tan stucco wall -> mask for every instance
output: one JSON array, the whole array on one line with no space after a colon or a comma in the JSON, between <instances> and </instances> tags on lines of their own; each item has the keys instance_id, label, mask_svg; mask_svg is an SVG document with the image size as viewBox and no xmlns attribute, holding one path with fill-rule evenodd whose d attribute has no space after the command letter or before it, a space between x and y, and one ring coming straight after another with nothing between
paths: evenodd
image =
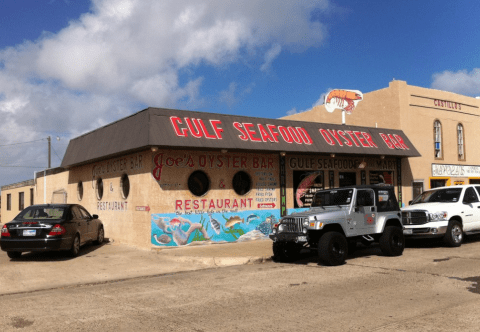
<instances>
[{"instance_id":1,"label":"tan stucco wall","mask_svg":"<svg viewBox=\"0 0 480 332\"><path fill-rule=\"evenodd\" d=\"M18 186L12 185L11 188L6 189L2 190L1 195L1 203L2 201L1 210L1 214L2 218L0 223L5 223L10 221L20 212L19 207L19 193L22 192L24 193L24 207L30 206L31 198L31 189L34 189L34 204L36 201L35 194L35 190L33 185L23 183L19 183ZM11 209L7 211L7 196L9 193L11 196Z\"/></svg>"}]
</instances>

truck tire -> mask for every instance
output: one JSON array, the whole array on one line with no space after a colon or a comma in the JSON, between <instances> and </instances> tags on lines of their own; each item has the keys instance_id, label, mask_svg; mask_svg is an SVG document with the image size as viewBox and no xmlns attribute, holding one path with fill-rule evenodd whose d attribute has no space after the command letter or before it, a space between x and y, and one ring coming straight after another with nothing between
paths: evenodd
<instances>
[{"instance_id":1,"label":"truck tire","mask_svg":"<svg viewBox=\"0 0 480 332\"><path fill-rule=\"evenodd\" d=\"M399 256L403 253L405 245L405 241L403 231L400 227L392 226L386 226L384 231L379 240L380 248L383 254L389 256Z\"/></svg>"},{"instance_id":2,"label":"truck tire","mask_svg":"<svg viewBox=\"0 0 480 332\"><path fill-rule=\"evenodd\" d=\"M463 241L463 231L462 226L460 222L455 220L451 220L453 221L450 221L448 226L447 231L444 237L444 240L447 245L451 247L460 247Z\"/></svg>"},{"instance_id":3,"label":"truck tire","mask_svg":"<svg viewBox=\"0 0 480 332\"><path fill-rule=\"evenodd\" d=\"M324 234L320 239L318 245L318 252L320 261L326 265L335 266L344 264L348 253L348 243L344 235L338 232L332 231Z\"/></svg>"},{"instance_id":4,"label":"truck tire","mask_svg":"<svg viewBox=\"0 0 480 332\"><path fill-rule=\"evenodd\" d=\"M301 248L300 246L294 243L288 242L274 242L273 245L273 259L278 262L292 262L298 259Z\"/></svg>"}]
</instances>

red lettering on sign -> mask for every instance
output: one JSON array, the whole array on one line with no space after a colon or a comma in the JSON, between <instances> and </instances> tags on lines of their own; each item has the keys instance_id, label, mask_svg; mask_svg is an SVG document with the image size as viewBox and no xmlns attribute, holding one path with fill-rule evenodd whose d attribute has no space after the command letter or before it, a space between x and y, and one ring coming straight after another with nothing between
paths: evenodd
<instances>
[{"instance_id":1,"label":"red lettering on sign","mask_svg":"<svg viewBox=\"0 0 480 332\"><path fill-rule=\"evenodd\" d=\"M295 128L293 127L288 127L288 130L291 135L291 136L295 142L295 143L299 144L303 144L302 143L301 137L298 134Z\"/></svg>"},{"instance_id":2,"label":"red lettering on sign","mask_svg":"<svg viewBox=\"0 0 480 332\"><path fill-rule=\"evenodd\" d=\"M203 135L200 126L198 122L198 119L194 119L194 117L191 121L190 118L186 117L185 116L185 121L189 130L193 137L197 138L201 138Z\"/></svg>"},{"instance_id":3,"label":"red lettering on sign","mask_svg":"<svg viewBox=\"0 0 480 332\"><path fill-rule=\"evenodd\" d=\"M366 132L362 132L363 137L364 137L370 146L373 147L378 148L378 146L374 143L372 138L370 134Z\"/></svg>"},{"instance_id":4,"label":"red lettering on sign","mask_svg":"<svg viewBox=\"0 0 480 332\"><path fill-rule=\"evenodd\" d=\"M328 144L333 146L335 143L334 141L327 130L320 128L319 131L327 143Z\"/></svg>"},{"instance_id":5,"label":"red lettering on sign","mask_svg":"<svg viewBox=\"0 0 480 332\"><path fill-rule=\"evenodd\" d=\"M360 146L355 139L355 137L352 131L345 131L350 137L354 144L358 147Z\"/></svg>"},{"instance_id":6,"label":"red lettering on sign","mask_svg":"<svg viewBox=\"0 0 480 332\"><path fill-rule=\"evenodd\" d=\"M379 133L379 134L389 149L394 149L395 147L394 145L385 134L381 133Z\"/></svg>"},{"instance_id":7,"label":"red lettering on sign","mask_svg":"<svg viewBox=\"0 0 480 332\"><path fill-rule=\"evenodd\" d=\"M282 137L286 143L293 143L293 139L290 134L288 130L288 129L283 126L279 126L278 129Z\"/></svg>"},{"instance_id":8,"label":"red lettering on sign","mask_svg":"<svg viewBox=\"0 0 480 332\"><path fill-rule=\"evenodd\" d=\"M312 139L306 130L307 129L305 129L301 127L296 127L297 132L298 132L302 139L305 144L310 145L314 142L313 141Z\"/></svg>"},{"instance_id":9,"label":"red lettering on sign","mask_svg":"<svg viewBox=\"0 0 480 332\"><path fill-rule=\"evenodd\" d=\"M394 145L396 149L403 149L403 148L396 140L393 136L392 134L388 134L388 136L390 140Z\"/></svg>"},{"instance_id":10,"label":"red lettering on sign","mask_svg":"<svg viewBox=\"0 0 480 332\"><path fill-rule=\"evenodd\" d=\"M175 132L177 136L182 137L187 137L187 131L189 131L185 128L180 129L178 126L178 124L182 124L182 122L180 118L176 116L171 116L170 119Z\"/></svg>"},{"instance_id":11,"label":"red lettering on sign","mask_svg":"<svg viewBox=\"0 0 480 332\"><path fill-rule=\"evenodd\" d=\"M255 126L251 123L243 123L243 127L244 127L246 132L248 136L251 141L260 142L261 142L261 139L255 136L257 134L254 129L251 129Z\"/></svg>"},{"instance_id":12,"label":"red lettering on sign","mask_svg":"<svg viewBox=\"0 0 480 332\"><path fill-rule=\"evenodd\" d=\"M354 145L353 144L348 137L347 137L345 132L341 130L338 130L338 133L341 138L342 136L342 139L344 139L346 145L350 147Z\"/></svg>"},{"instance_id":13,"label":"red lettering on sign","mask_svg":"<svg viewBox=\"0 0 480 332\"><path fill-rule=\"evenodd\" d=\"M247 133L241 128L243 128L242 124L238 122L234 122L233 125L237 130L241 132L241 135L237 136L242 140L245 141L249 140L248 139Z\"/></svg>"},{"instance_id":14,"label":"red lettering on sign","mask_svg":"<svg viewBox=\"0 0 480 332\"><path fill-rule=\"evenodd\" d=\"M340 141L337 131L335 130L328 129L329 134L332 136L333 136L340 146L343 146L343 143Z\"/></svg>"},{"instance_id":15,"label":"red lettering on sign","mask_svg":"<svg viewBox=\"0 0 480 332\"><path fill-rule=\"evenodd\" d=\"M222 135L221 134L224 130L217 126L221 125L221 121L219 120L210 120L211 125L214 130L214 131L216 135L217 139L222 139Z\"/></svg>"},{"instance_id":16,"label":"red lettering on sign","mask_svg":"<svg viewBox=\"0 0 480 332\"><path fill-rule=\"evenodd\" d=\"M355 136L363 147L370 147L363 137L361 132L357 131L354 131Z\"/></svg>"},{"instance_id":17,"label":"red lettering on sign","mask_svg":"<svg viewBox=\"0 0 480 332\"><path fill-rule=\"evenodd\" d=\"M404 149L409 150L409 148L405 143L402 137L398 135L394 134L394 136L398 142L403 148Z\"/></svg>"},{"instance_id":18,"label":"red lettering on sign","mask_svg":"<svg viewBox=\"0 0 480 332\"><path fill-rule=\"evenodd\" d=\"M216 139L216 136L213 135L209 133L203 121L203 120L200 119L198 120L199 122L205 137L208 139Z\"/></svg>"},{"instance_id":19,"label":"red lettering on sign","mask_svg":"<svg viewBox=\"0 0 480 332\"><path fill-rule=\"evenodd\" d=\"M275 142L275 140L271 135L262 125L263 124L258 124L258 129L259 127L260 134L262 137L263 142L266 142L267 140L271 142Z\"/></svg>"},{"instance_id":20,"label":"red lettering on sign","mask_svg":"<svg viewBox=\"0 0 480 332\"><path fill-rule=\"evenodd\" d=\"M267 124L267 128L268 128L274 140L274 142L279 142L278 138L279 134L277 131L277 127L275 125Z\"/></svg>"}]
</instances>

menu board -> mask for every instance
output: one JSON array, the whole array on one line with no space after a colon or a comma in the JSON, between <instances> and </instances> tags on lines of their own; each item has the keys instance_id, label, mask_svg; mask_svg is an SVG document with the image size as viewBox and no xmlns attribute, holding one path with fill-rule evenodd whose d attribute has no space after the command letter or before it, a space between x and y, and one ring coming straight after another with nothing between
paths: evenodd
<instances>
[{"instance_id":1,"label":"menu board","mask_svg":"<svg viewBox=\"0 0 480 332\"><path fill-rule=\"evenodd\" d=\"M313 199L314 194L318 191L324 189L324 170L320 171L293 171L293 183L295 191L294 192L294 207L299 208L310 207Z\"/></svg>"}]
</instances>

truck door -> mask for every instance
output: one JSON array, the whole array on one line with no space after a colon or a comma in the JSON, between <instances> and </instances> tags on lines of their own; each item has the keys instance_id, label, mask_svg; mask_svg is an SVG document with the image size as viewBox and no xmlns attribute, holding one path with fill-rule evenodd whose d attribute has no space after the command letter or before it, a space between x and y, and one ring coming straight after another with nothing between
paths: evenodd
<instances>
[{"instance_id":1,"label":"truck door","mask_svg":"<svg viewBox=\"0 0 480 332\"><path fill-rule=\"evenodd\" d=\"M357 192L354 210L354 219L356 222L357 228L359 232L358 235L367 234L371 234L375 232L375 230L377 215L375 205L375 197L373 189L361 189L357 191Z\"/></svg>"},{"instance_id":2,"label":"truck door","mask_svg":"<svg viewBox=\"0 0 480 332\"><path fill-rule=\"evenodd\" d=\"M475 231L480 229L480 202L476 192L472 187L467 187L465 191L463 198L464 220L463 230L467 232L471 231Z\"/></svg>"}]
</instances>

